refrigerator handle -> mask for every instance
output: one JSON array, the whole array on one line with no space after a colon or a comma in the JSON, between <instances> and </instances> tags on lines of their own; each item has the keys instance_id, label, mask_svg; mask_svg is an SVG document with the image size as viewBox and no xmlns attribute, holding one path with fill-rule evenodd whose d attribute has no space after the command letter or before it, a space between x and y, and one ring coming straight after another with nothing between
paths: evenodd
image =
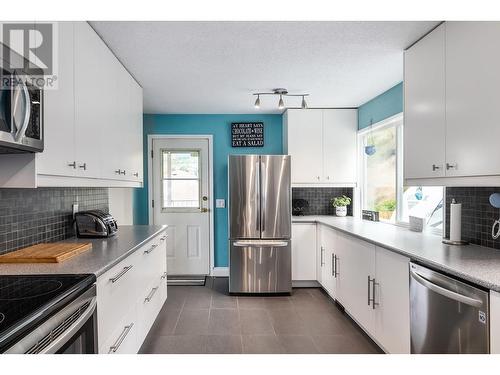
<instances>
[{"instance_id":1,"label":"refrigerator handle","mask_svg":"<svg viewBox=\"0 0 500 375\"><path fill-rule=\"evenodd\" d=\"M262 227L261 222L261 193L260 191L261 187L260 180L261 176L260 165L260 158L259 156L259 161L256 162L256 167L255 190L255 195L257 204L256 207L257 212L256 215L256 231L260 232Z\"/></svg>"},{"instance_id":2,"label":"refrigerator handle","mask_svg":"<svg viewBox=\"0 0 500 375\"><path fill-rule=\"evenodd\" d=\"M264 189L265 186L267 186L267 181L264 180L268 177L267 176L266 165L261 159L259 163L260 165L260 193L261 197L260 204L260 215L261 227L261 231L265 231L265 215L266 213L264 208L266 207L267 193ZM259 157L259 159L263 158Z\"/></svg>"}]
</instances>

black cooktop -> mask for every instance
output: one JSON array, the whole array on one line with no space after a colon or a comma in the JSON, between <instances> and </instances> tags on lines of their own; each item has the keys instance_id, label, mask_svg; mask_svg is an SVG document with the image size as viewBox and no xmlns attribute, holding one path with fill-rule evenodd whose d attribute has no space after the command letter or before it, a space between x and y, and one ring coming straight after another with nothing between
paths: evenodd
<instances>
[{"instance_id":1,"label":"black cooktop","mask_svg":"<svg viewBox=\"0 0 500 375\"><path fill-rule=\"evenodd\" d=\"M52 314L74 299L96 281L95 275L6 275L0 277L0 352L12 344L16 338L20 338L33 327L39 324Z\"/></svg>"}]
</instances>

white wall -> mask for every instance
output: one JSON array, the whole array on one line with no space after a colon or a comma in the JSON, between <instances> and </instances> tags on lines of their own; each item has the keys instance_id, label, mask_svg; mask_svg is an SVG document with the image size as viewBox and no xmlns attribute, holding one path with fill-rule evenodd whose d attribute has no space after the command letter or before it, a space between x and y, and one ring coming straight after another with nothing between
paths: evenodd
<instances>
[{"instance_id":1,"label":"white wall","mask_svg":"<svg viewBox=\"0 0 500 375\"><path fill-rule=\"evenodd\" d=\"M133 188L109 188L109 206L110 214L117 220L118 226L123 225L133 225Z\"/></svg>"}]
</instances>

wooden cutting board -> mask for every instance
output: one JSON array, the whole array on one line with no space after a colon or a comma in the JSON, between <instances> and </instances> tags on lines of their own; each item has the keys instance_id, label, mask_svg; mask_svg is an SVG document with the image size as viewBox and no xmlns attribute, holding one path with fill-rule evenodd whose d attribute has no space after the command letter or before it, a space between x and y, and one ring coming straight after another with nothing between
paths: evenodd
<instances>
[{"instance_id":1,"label":"wooden cutting board","mask_svg":"<svg viewBox=\"0 0 500 375\"><path fill-rule=\"evenodd\" d=\"M73 257L93 248L91 243L75 243L59 242L57 243L44 243L35 245L2 255L0 255L0 263L58 263Z\"/></svg>"}]
</instances>

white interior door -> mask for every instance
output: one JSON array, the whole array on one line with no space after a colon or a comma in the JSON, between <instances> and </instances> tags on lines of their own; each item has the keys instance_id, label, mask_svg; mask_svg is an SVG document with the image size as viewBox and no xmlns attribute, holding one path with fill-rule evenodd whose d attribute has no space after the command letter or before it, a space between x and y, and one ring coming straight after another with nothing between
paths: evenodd
<instances>
[{"instance_id":1,"label":"white interior door","mask_svg":"<svg viewBox=\"0 0 500 375\"><path fill-rule=\"evenodd\" d=\"M153 169L152 173L154 206L153 211L153 222L157 225L164 224L168 225L167 254L169 275L209 275L210 243L210 217L211 197L209 197L209 140L205 138L159 138L153 140Z\"/></svg>"}]
</instances>

